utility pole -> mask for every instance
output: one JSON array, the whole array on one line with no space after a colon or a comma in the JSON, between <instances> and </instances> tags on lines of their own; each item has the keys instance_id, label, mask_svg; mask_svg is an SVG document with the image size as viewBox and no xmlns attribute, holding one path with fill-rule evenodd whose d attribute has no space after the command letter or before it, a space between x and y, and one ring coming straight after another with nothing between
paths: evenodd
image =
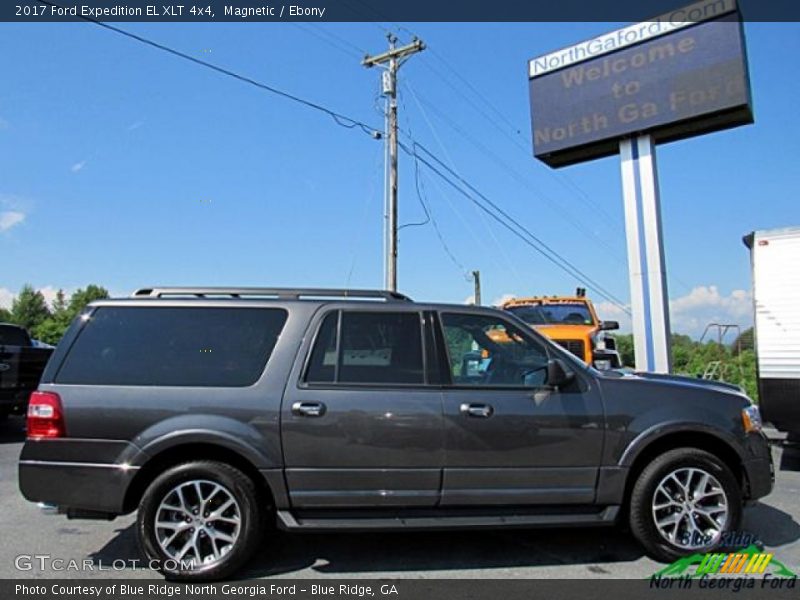
<instances>
[{"instance_id":1,"label":"utility pole","mask_svg":"<svg viewBox=\"0 0 800 600\"><path fill-rule=\"evenodd\" d=\"M425 49L424 43L415 37L411 44L396 48L397 37L391 33L387 36L389 44L389 51L374 56L366 55L362 62L365 67L381 66L385 68L382 80L382 91L387 100L387 137L389 168L387 187L387 204L384 217L387 222L387 241L385 249L385 286L387 290L397 291L398 220L398 129L397 106L397 73L400 67L410 56Z\"/></svg>"},{"instance_id":2,"label":"utility pole","mask_svg":"<svg viewBox=\"0 0 800 600\"><path fill-rule=\"evenodd\" d=\"M480 271L475 269L472 273L474 282L474 304L479 307L482 303L481 298L481 292Z\"/></svg>"}]
</instances>

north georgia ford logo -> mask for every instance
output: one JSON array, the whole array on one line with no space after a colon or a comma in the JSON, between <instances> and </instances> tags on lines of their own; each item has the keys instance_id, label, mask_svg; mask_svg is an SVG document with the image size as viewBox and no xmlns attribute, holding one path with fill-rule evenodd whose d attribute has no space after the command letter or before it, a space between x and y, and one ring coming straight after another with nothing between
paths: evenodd
<instances>
[{"instance_id":1,"label":"north georgia ford logo","mask_svg":"<svg viewBox=\"0 0 800 600\"><path fill-rule=\"evenodd\" d=\"M0 372L2 372L10 370L11 366L10 364L0 362Z\"/></svg>"}]
</instances>

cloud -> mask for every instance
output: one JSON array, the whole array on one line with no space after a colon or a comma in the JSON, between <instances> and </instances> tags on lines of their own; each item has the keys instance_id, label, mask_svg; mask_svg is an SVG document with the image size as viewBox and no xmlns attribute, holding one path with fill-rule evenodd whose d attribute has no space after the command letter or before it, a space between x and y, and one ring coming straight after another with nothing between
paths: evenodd
<instances>
[{"instance_id":1,"label":"cloud","mask_svg":"<svg viewBox=\"0 0 800 600\"><path fill-rule=\"evenodd\" d=\"M10 309L12 305L15 294L8 289L4 287L0 287L0 308Z\"/></svg>"},{"instance_id":2,"label":"cloud","mask_svg":"<svg viewBox=\"0 0 800 600\"><path fill-rule=\"evenodd\" d=\"M744 328L751 326L753 318L753 299L750 291L739 289L731 291L728 295L722 295L716 285L694 287L687 295L672 300L670 304L672 331L678 333L686 333L695 337L700 337L708 324L713 323L736 324Z\"/></svg>"},{"instance_id":3,"label":"cloud","mask_svg":"<svg viewBox=\"0 0 800 600\"><path fill-rule=\"evenodd\" d=\"M1 117L0 118L0 130L3 130L8 128L9 126L9 122Z\"/></svg>"},{"instance_id":4,"label":"cloud","mask_svg":"<svg viewBox=\"0 0 800 600\"><path fill-rule=\"evenodd\" d=\"M71 166L70 169L72 173L77 173L82 170L85 166L87 162L86 160L82 160L82 161L76 163Z\"/></svg>"},{"instance_id":5,"label":"cloud","mask_svg":"<svg viewBox=\"0 0 800 600\"><path fill-rule=\"evenodd\" d=\"M44 297L48 305L52 307L53 302L55 299L59 289L49 285L43 287L38 289L38 290ZM68 299L71 294L71 291L65 290L65 294Z\"/></svg>"},{"instance_id":6,"label":"cloud","mask_svg":"<svg viewBox=\"0 0 800 600\"><path fill-rule=\"evenodd\" d=\"M137 121L133 123L127 127L127 131L133 131L143 126L145 122L146 121L142 119Z\"/></svg>"},{"instance_id":7,"label":"cloud","mask_svg":"<svg viewBox=\"0 0 800 600\"><path fill-rule=\"evenodd\" d=\"M603 320L618 321L621 332L630 332L632 328L631 321L631 317L619 306L609 301L602 301L600 302L595 302L594 305L599 318ZM630 310L629 304L623 308Z\"/></svg>"},{"instance_id":8,"label":"cloud","mask_svg":"<svg viewBox=\"0 0 800 600\"><path fill-rule=\"evenodd\" d=\"M715 285L695 286L688 294L670 299L670 320L672 332L699 338L703 333L707 325L712 323L737 324L743 329L751 326L753 318L753 301L751 292L741 289L732 290L728 295L723 295ZM600 319L620 321L620 327L623 332L631 332L631 319L622 309L609 302L599 302L595 304Z\"/></svg>"},{"instance_id":9,"label":"cloud","mask_svg":"<svg viewBox=\"0 0 800 600\"><path fill-rule=\"evenodd\" d=\"M496 298L491 302L490 306L499 306L509 300L514 299L518 295L510 293L506 293Z\"/></svg>"},{"instance_id":10,"label":"cloud","mask_svg":"<svg viewBox=\"0 0 800 600\"><path fill-rule=\"evenodd\" d=\"M7 211L0 212L0 232L4 232L21 223L25 220L26 216L24 212L13 210Z\"/></svg>"}]
</instances>

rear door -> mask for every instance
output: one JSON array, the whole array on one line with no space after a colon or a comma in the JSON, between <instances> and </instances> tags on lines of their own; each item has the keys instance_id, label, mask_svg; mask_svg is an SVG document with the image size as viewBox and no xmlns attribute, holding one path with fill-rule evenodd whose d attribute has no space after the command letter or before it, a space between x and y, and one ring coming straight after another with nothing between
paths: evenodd
<instances>
[{"instance_id":1,"label":"rear door","mask_svg":"<svg viewBox=\"0 0 800 600\"><path fill-rule=\"evenodd\" d=\"M312 330L316 333L305 345L306 363L296 368L285 394L282 409L282 436L287 482L292 506L296 508L403 506L434 506L439 498L443 460L442 434L443 424L441 389L431 380L426 357L431 345L425 341L426 316L419 310L393 308L331 309L318 316Z\"/></svg>"},{"instance_id":2,"label":"rear door","mask_svg":"<svg viewBox=\"0 0 800 600\"><path fill-rule=\"evenodd\" d=\"M494 313L445 312L440 314L441 334L438 338L446 351L450 381L444 392L445 431L445 465L441 505L445 506L486 504L503 505L588 504L593 503L603 442L603 412L600 394L579 377L562 390L551 389L546 383L547 364L555 351L535 334Z\"/></svg>"}]
</instances>

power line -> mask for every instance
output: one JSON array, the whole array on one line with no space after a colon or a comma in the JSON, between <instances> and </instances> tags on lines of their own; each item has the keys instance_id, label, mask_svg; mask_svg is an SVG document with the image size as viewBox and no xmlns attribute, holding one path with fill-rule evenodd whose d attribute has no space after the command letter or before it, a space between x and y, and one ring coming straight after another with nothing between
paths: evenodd
<instances>
[{"instance_id":1,"label":"power line","mask_svg":"<svg viewBox=\"0 0 800 600\"><path fill-rule=\"evenodd\" d=\"M368 54L368 51L352 42L348 39L336 33L330 27L324 27L321 25L309 24L309 26L330 37L338 41L342 44L357 52L360 58Z\"/></svg>"},{"instance_id":2,"label":"power line","mask_svg":"<svg viewBox=\"0 0 800 600\"><path fill-rule=\"evenodd\" d=\"M350 288L350 284L355 270L358 256L357 247L361 241L364 233L367 229L365 225L369 214L369 210L374 200L375 193L377 186L375 181L379 178L375 176L380 173L382 161L380 160L381 156L381 147L376 149L374 162L375 164L370 179L369 189L366 195L363 207L359 226L355 234L352 239L352 249L350 266L346 277L345 288Z\"/></svg>"},{"instance_id":3,"label":"power line","mask_svg":"<svg viewBox=\"0 0 800 600\"><path fill-rule=\"evenodd\" d=\"M502 125L459 91L457 87L440 71L424 60L419 62L438 76L442 81L457 93L503 135L528 157L532 154L529 138L524 135L502 111L453 67L435 47L429 47L430 54L437 59L449 73L460 82L469 91L503 121L514 135L510 135ZM548 170L548 174L568 191L572 191L580 201L614 228L619 228L619 224L601 204L591 198L575 181L568 173ZM690 285L675 275L670 275L671 279L687 290L692 290ZM592 232L591 236L598 240L603 245L610 249L608 244ZM461 131L465 137L478 147L483 147ZM440 111L436 111L442 119L448 120ZM451 126L458 131L457 127L450 122ZM396 24L397 28L408 30ZM577 227L577 222L569 221ZM426 102L430 108L430 103ZM620 258L616 259L622 262Z\"/></svg>"},{"instance_id":4,"label":"power line","mask_svg":"<svg viewBox=\"0 0 800 600\"><path fill-rule=\"evenodd\" d=\"M415 142L412 149L401 143L400 147L408 154L415 157L423 164L508 230L560 269L582 282L622 310L630 315L630 310L620 300L562 256L555 251L473 186L462 177L453 171L435 155L422 145ZM430 159L420 156L417 150L422 150ZM466 188L469 192L455 182L450 176L454 178ZM475 195L483 201L476 200ZM442 173L444 169L448 174Z\"/></svg>"},{"instance_id":5,"label":"power line","mask_svg":"<svg viewBox=\"0 0 800 600\"><path fill-rule=\"evenodd\" d=\"M507 124L509 128L521 137L521 133L513 122L507 117L466 78L444 58L444 56L434 49L431 51L433 56L443 64L446 69L447 69L473 93L478 98L503 121Z\"/></svg>"},{"instance_id":6,"label":"power line","mask_svg":"<svg viewBox=\"0 0 800 600\"><path fill-rule=\"evenodd\" d=\"M403 83L411 94L436 141L440 149L448 160L452 171L457 172L455 164L427 114L424 108L421 104L410 83L407 80ZM483 212L477 211L481 222L484 226L490 237L495 244L513 272L518 280L522 278L504 247L497 238L494 231L489 225Z\"/></svg>"},{"instance_id":7,"label":"power line","mask_svg":"<svg viewBox=\"0 0 800 600\"><path fill-rule=\"evenodd\" d=\"M331 117L337 125L350 129L359 128L372 138L381 136L382 129L373 127L359 120L335 111L315 102L307 100L298 96L240 74L228 69L200 59L155 41L78 13L75 17L84 21L89 22L149 46L251 85L325 114ZM64 7L46 0L36 0L45 5L64 9Z\"/></svg>"},{"instance_id":8,"label":"power line","mask_svg":"<svg viewBox=\"0 0 800 600\"><path fill-rule=\"evenodd\" d=\"M600 294L629 314L628 309L619 301L535 236L527 229L511 217L423 146L413 141L414 150L409 150L405 144L398 144L404 151L415 158L416 167L421 162L469 199L485 212L550 261L573 276L578 276ZM77 18L96 25L162 51L248 84L328 115L340 126L351 129L358 127L372 137L380 137L381 130L358 120L303 98L206 61L197 58L163 44L86 16L78 14ZM506 219L506 222L465 191L427 160L419 156L417 148L421 149L433 160L481 198ZM58 8L64 7L46 0L37 0L39 3ZM527 235L529 240L508 224L512 223ZM420 200L428 215L430 214L420 194ZM444 243L437 225L436 229L441 241Z\"/></svg>"},{"instance_id":9,"label":"power line","mask_svg":"<svg viewBox=\"0 0 800 600\"><path fill-rule=\"evenodd\" d=\"M313 28L313 25L297 22L290 22L290 24L299 29L320 40L324 43L351 57L361 57L358 51L354 51L344 46L341 42L337 41L336 37L330 36L322 29Z\"/></svg>"},{"instance_id":10,"label":"power line","mask_svg":"<svg viewBox=\"0 0 800 600\"><path fill-rule=\"evenodd\" d=\"M615 248L606 240L585 225L576 217L557 203L550 197L543 193L540 189L532 188L531 184L520 173L482 143L476 140L430 101L420 98L407 80L405 84L430 127L440 146L444 150L443 145L426 114L423 104L427 106L443 120L448 125L499 166L506 171L533 195L546 202L572 227L585 236L592 239L611 253L617 262L624 263L619 254L619 250ZM448 156L449 162L453 165L452 158Z\"/></svg>"},{"instance_id":11,"label":"power line","mask_svg":"<svg viewBox=\"0 0 800 600\"><path fill-rule=\"evenodd\" d=\"M400 228L412 226L421 226L431 223L437 237L443 250L450 260L462 274L467 281L470 281L469 271L458 259L447 243L430 206L427 200L423 182L421 180L421 176L418 157L414 155L414 168L415 186L417 197L426 217L425 222L411 223L401 226ZM405 102L405 98L400 87L398 91L404 114L408 114ZM409 124L407 132L402 132L406 135L413 141L413 134ZM447 197L447 200L455 212L455 208Z\"/></svg>"},{"instance_id":12,"label":"power line","mask_svg":"<svg viewBox=\"0 0 800 600\"><path fill-rule=\"evenodd\" d=\"M466 280L469 280L468 270L458 259L450 248L446 241L429 205L425 198L424 187L421 182L421 178L419 164L419 156L413 155L414 161L414 165L415 188L417 197L426 217L424 222L405 224L398 229L411 226L422 226L431 223L437 237L443 250L450 260L462 274Z\"/></svg>"},{"instance_id":13,"label":"power line","mask_svg":"<svg viewBox=\"0 0 800 600\"><path fill-rule=\"evenodd\" d=\"M470 280L467 269L458 259L452 251L447 243L433 214L425 199L424 190L424 186L421 186L419 163L418 157L415 154L415 186L418 198L428 219L433 227L442 248L451 261L462 274L467 281Z\"/></svg>"},{"instance_id":14,"label":"power line","mask_svg":"<svg viewBox=\"0 0 800 600\"><path fill-rule=\"evenodd\" d=\"M532 152L529 141L504 113L452 66L441 54L433 49L431 52L434 57L441 62L446 72L442 71L425 61L420 62L461 97L515 146L527 156L531 156ZM616 226L617 224L603 207L592 199L566 174L557 174L553 172L547 172L567 190L570 186L573 192L577 192L581 201L601 215L611 224ZM463 84L465 89L470 92L504 122L507 127L499 123L497 118L490 115L456 87L448 75Z\"/></svg>"}]
</instances>

